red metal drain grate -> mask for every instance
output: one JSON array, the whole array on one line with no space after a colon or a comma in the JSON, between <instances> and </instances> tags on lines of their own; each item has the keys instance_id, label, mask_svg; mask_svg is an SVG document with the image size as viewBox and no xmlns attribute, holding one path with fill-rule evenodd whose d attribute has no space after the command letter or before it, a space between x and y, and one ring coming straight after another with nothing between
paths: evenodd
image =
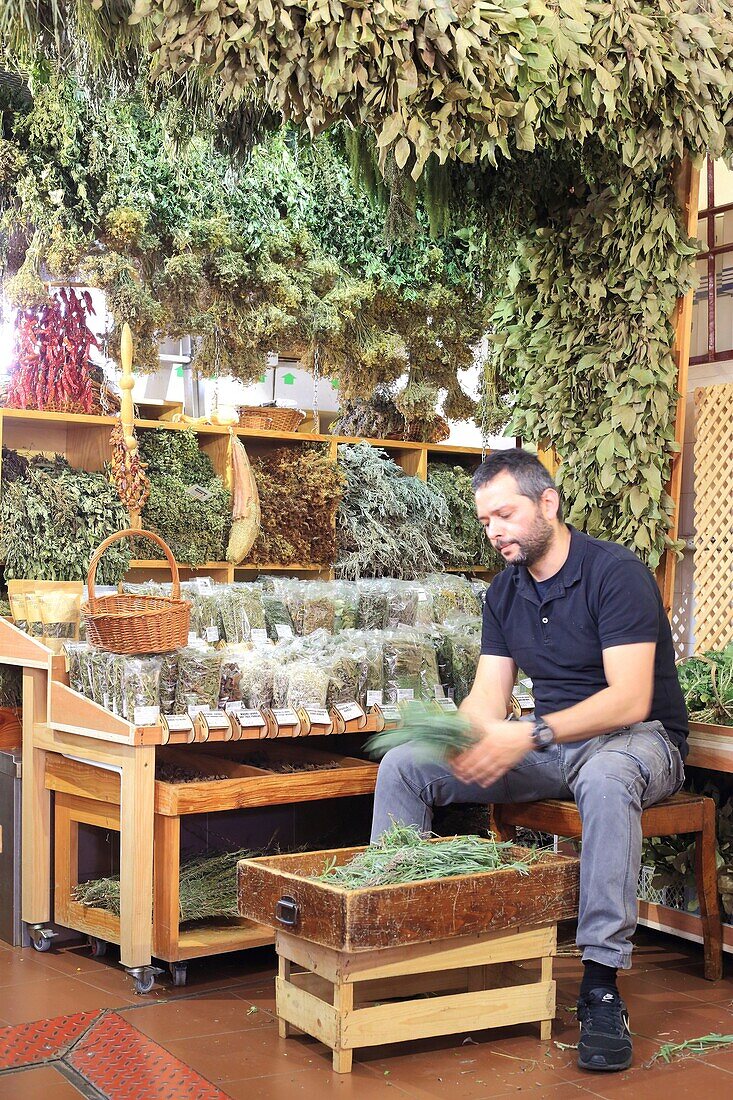
<instances>
[{"instance_id":1,"label":"red metal drain grate","mask_svg":"<svg viewBox=\"0 0 733 1100\"><path fill-rule=\"evenodd\" d=\"M0 1070L25 1067L58 1059L81 1037L92 1022L101 1015L101 1010L90 1012L83 1012L0 1029Z\"/></svg>"},{"instance_id":2,"label":"red metal drain grate","mask_svg":"<svg viewBox=\"0 0 733 1100\"><path fill-rule=\"evenodd\" d=\"M228 1100L226 1094L208 1082L197 1073L142 1034L115 1013L107 1012L97 1021L64 1061L110 1100Z\"/></svg>"}]
</instances>

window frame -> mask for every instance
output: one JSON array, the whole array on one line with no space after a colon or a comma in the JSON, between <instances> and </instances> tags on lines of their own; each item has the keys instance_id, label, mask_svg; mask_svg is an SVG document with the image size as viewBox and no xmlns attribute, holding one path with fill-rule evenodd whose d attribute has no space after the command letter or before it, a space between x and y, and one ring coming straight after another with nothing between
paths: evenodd
<instances>
[{"instance_id":1,"label":"window frame","mask_svg":"<svg viewBox=\"0 0 733 1100\"><path fill-rule=\"evenodd\" d=\"M698 212L698 222L706 219L706 233L705 238L700 235L706 245L705 249L698 254L697 261L705 261L707 270L707 349L706 354L691 356L689 362L695 364L728 360L733 359L733 347L723 350L717 350L716 279L716 260L719 255L733 252L733 242L715 245L715 216L733 210L733 202L715 206L714 159L709 157L706 161L707 195L707 206Z\"/></svg>"}]
</instances>

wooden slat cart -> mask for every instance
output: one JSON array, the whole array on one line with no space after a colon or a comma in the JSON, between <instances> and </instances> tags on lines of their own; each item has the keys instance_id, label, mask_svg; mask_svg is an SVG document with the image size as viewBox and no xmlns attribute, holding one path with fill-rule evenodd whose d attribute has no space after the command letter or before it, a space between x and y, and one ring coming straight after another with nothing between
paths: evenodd
<instances>
[{"instance_id":1,"label":"wooden slat cart","mask_svg":"<svg viewBox=\"0 0 733 1100\"><path fill-rule=\"evenodd\" d=\"M120 944L120 961L130 972L140 993L151 989L157 970L152 964L153 956L175 964L196 956L236 950L272 941L270 930L247 923L213 928L209 936L202 928L181 934L178 912L178 872L180 852L180 822L183 815L257 806L267 806L372 793L376 777L375 764L342 757L335 769L282 775L216 755L216 772L231 774L228 780L181 784L155 783L156 753L175 761L196 764L195 757L218 751L200 743L206 732L197 724L193 744L163 745L169 735L161 724L136 727L70 689L64 658L0 618L0 662L23 668L23 824L22 917L38 950L47 950L51 943L52 895L57 901L56 921L98 939ZM120 832L120 917L74 903L71 895L76 873L76 835L84 821ZM51 792L57 798L57 882L51 882ZM301 753L313 744L305 725L288 731ZM381 717L369 716L364 733L384 727ZM273 736L272 723L263 722L261 737ZM268 752L286 751L267 739Z\"/></svg>"},{"instance_id":2,"label":"wooden slat cart","mask_svg":"<svg viewBox=\"0 0 733 1100\"><path fill-rule=\"evenodd\" d=\"M275 928L279 967L276 996L281 1035L286 1038L294 1028L319 1039L332 1050L334 1071L350 1073L355 1048L527 1022L539 1022L541 1039L548 1039L555 1012L555 984L552 978L552 959L557 947L557 921L577 914L579 883L578 859L512 849L512 858L530 857L529 873L508 869L434 880L350 890L312 879L330 862L345 863L361 849L355 848L245 860L239 863L239 913ZM539 959L537 980L514 963Z\"/></svg>"}]
</instances>

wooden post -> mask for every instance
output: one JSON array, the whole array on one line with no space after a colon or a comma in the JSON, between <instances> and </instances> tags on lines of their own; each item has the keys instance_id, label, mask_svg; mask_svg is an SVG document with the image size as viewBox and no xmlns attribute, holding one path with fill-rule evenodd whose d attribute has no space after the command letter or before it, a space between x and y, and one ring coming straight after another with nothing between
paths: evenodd
<instances>
[{"instance_id":1,"label":"wooden post","mask_svg":"<svg viewBox=\"0 0 733 1100\"><path fill-rule=\"evenodd\" d=\"M46 723L48 715L48 670L25 667L23 671L23 767L22 800L23 839L22 850L22 919L29 924L44 924L50 919L51 867L51 820L50 793L45 787L45 751L34 746L35 725Z\"/></svg>"},{"instance_id":2,"label":"wooden post","mask_svg":"<svg viewBox=\"0 0 733 1100\"><path fill-rule=\"evenodd\" d=\"M120 893L121 901L120 924L120 960L123 966L135 967L151 963L152 919L155 746L129 746L124 750L120 791Z\"/></svg>"},{"instance_id":3,"label":"wooden post","mask_svg":"<svg viewBox=\"0 0 733 1100\"><path fill-rule=\"evenodd\" d=\"M672 319L675 334L673 352L677 367L677 388L678 396L675 420L675 441L681 449L673 456L670 478L666 491L675 504L669 536L672 540L678 537L684 442L693 303L694 294L691 290L682 298L678 299ZM688 156L678 167L675 184L677 197L682 213L682 221L687 234L694 237L697 232L700 170L694 166ZM671 551L666 551L657 572L657 580L661 590L665 612L670 615L672 607L676 569L676 555Z\"/></svg>"}]
</instances>

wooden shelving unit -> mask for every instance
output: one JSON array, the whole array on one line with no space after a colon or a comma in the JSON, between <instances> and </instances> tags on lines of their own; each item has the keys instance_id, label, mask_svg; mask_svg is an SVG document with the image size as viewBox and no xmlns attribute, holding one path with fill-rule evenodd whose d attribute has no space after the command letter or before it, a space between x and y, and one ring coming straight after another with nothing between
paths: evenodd
<instances>
[{"instance_id":1,"label":"wooden shelving unit","mask_svg":"<svg viewBox=\"0 0 733 1100\"><path fill-rule=\"evenodd\" d=\"M646 927L665 932L696 943L703 943L699 915L639 900L639 911L638 922ZM733 955L733 925L724 922L722 926L723 938L723 951Z\"/></svg>"},{"instance_id":2,"label":"wooden shelving unit","mask_svg":"<svg viewBox=\"0 0 733 1100\"><path fill-rule=\"evenodd\" d=\"M116 418L103 415L62 414L32 410L0 409L0 444L23 453L63 454L72 466L90 471L101 471L111 456L109 437ZM430 444L396 440L367 439L301 432L264 431L238 428L234 431L243 441L252 458L282 446L296 447L307 443L319 443L327 446L330 459L336 462L338 445L365 442L384 449L405 472L426 481L428 462L443 461L471 469L479 463L482 453L479 448L461 447L445 444ZM277 572L314 579L332 579L334 570L327 564L298 563L289 565L244 563L235 566L227 562L208 562L197 567L178 562L182 579L205 575L222 582L251 579L258 574ZM216 472L226 484L230 484L229 428L211 425L195 430L202 450L209 456ZM163 559L132 560L127 579L136 582L153 578L167 567ZM188 429L188 425L168 420L137 419L134 424L138 430L178 431ZM487 575L493 572L479 565L471 568L450 568L450 572Z\"/></svg>"}]
</instances>

